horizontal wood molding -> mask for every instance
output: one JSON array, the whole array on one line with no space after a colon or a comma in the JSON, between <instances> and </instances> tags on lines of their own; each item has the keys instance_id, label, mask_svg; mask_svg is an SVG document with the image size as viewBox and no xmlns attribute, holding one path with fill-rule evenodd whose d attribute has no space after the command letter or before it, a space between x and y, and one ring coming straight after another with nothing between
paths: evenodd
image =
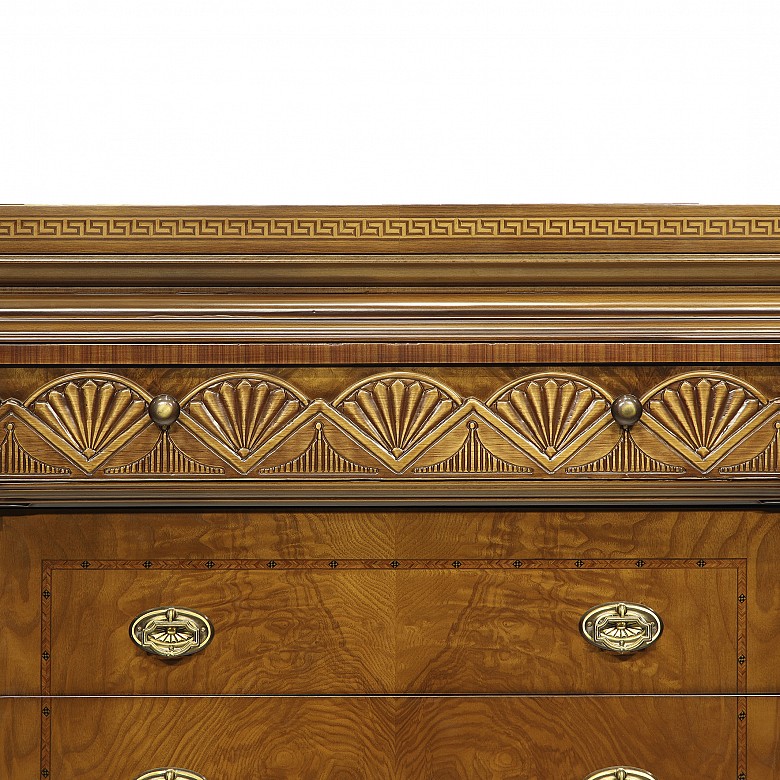
<instances>
[{"instance_id":1,"label":"horizontal wood molding","mask_svg":"<svg viewBox=\"0 0 780 780\"><path fill-rule=\"evenodd\" d=\"M465 245L461 253L337 254L144 254L145 244L137 244L135 254L37 254L4 253L0 238L0 287L56 291L64 288L93 288L109 294L117 288L135 288L146 295L177 288L187 289L188 293L210 293L249 288L268 294L282 294L291 287L297 295L302 288L322 294L337 294L353 288L403 292L412 288L421 292L465 294L477 288L483 292L527 292L529 288L602 287L620 289L684 287L728 285L750 290L780 284L780 252L730 253L660 251L651 253L601 252L538 253L520 252L485 254L479 244Z\"/></svg>"},{"instance_id":2,"label":"horizontal wood molding","mask_svg":"<svg viewBox=\"0 0 780 780\"><path fill-rule=\"evenodd\" d=\"M15 503L28 487L39 497L54 487L80 502L122 496L125 484L143 484L142 501L169 495L212 502L224 494L228 499L245 497L265 503L316 496L316 500L389 499L419 500L424 496L456 501L495 498L565 500L603 494L603 483L613 484L612 497L682 500L691 495L773 497L780 474L780 400L743 377L711 369L648 373L646 369L584 374L558 369L512 375L503 369L488 383L487 369L444 372L450 380L416 371L387 371L376 374L344 369L340 381L324 389L330 374L290 376L247 370L198 377L176 370L147 375L144 383L113 372L87 371L56 375L0 402L0 472L5 486L1 501ZM153 395L145 383L152 382L180 400L181 413L170 427L158 428L148 414ZM626 386L636 388L643 415L630 429L619 426L609 408ZM770 367L755 377L771 383L775 375ZM2 382L24 380L9 372ZM311 383L307 393L298 382ZM703 494L696 484L709 484Z\"/></svg>"},{"instance_id":3,"label":"horizontal wood molding","mask_svg":"<svg viewBox=\"0 0 780 780\"><path fill-rule=\"evenodd\" d=\"M98 290L66 294L48 291L17 292L0 300L0 343L98 342L162 343L186 340L193 342L380 342L389 341L462 342L661 341L780 341L780 295L776 290L741 290L614 290L584 291L535 288L527 292L496 291L488 294L475 289L464 295L415 291L380 292L297 293L289 289L285 294L196 292L148 295L139 292L109 295Z\"/></svg>"},{"instance_id":4,"label":"horizontal wood molding","mask_svg":"<svg viewBox=\"0 0 780 780\"><path fill-rule=\"evenodd\" d=\"M249 207L74 207L10 206L0 207L0 252L137 252L140 242L150 252L222 252L226 253L267 252L436 252L480 251L666 251L780 251L780 208L773 206L607 205L463 206Z\"/></svg>"},{"instance_id":5,"label":"horizontal wood molding","mask_svg":"<svg viewBox=\"0 0 780 780\"><path fill-rule=\"evenodd\" d=\"M763 396L748 384L751 376L780 358L780 206L597 205L495 206L251 207L0 207L0 364L32 367L62 366L56 404L82 404L82 409L46 409L45 388L35 398L3 392L4 500L57 493L79 502L82 480L90 483L89 500L126 500L125 486L145 474L145 498L181 500L383 500L548 500L554 483L555 500L621 498L771 498L780 469L773 445L778 386ZM502 417L486 389L492 370L502 366L513 383L544 375L547 386L532 393L594 393L606 427L606 406L620 389L599 381L601 366L608 377L621 364L630 364L641 396L647 379L664 362L683 367L693 381L724 385L750 407L745 421L720 420L720 408L692 410L702 430L723 424L732 438L715 456L704 444L699 461L682 445L688 420L668 436L650 408L636 430L639 450L612 425L591 455L547 463L532 436ZM163 383L183 400L182 420L160 439L144 411L152 388L126 380L122 372L157 366L207 373L226 393L260 386L297 406L261 455L230 452L228 433L205 433L191 418L184 392ZM371 389L350 387L351 393L440 392L449 411L434 422L440 435L412 455L365 432L336 395L297 392L281 375L305 366L339 375L350 365L356 381L381 374ZM98 386L101 394L132 404L134 420L126 430L95 433L114 442L108 450L67 441L81 436L48 416L89 413L79 424L92 425ZM427 373L468 371L482 383L474 395L455 395ZM383 396L388 416L411 414ZM736 367L729 377L719 371L724 362ZM678 388L658 385L657 392L678 393ZM399 379L403 365L420 367ZM643 468L654 474L646 489ZM466 466L481 463L477 477Z\"/></svg>"},{"instance_id":6,"label":"horizontal wood molding","mask_svg":"<svg viewBox=\"0 0 780 780\"><path fill-rule=\"evenodd\" d=\"M187 365L231 367L297 365L317 366L338 365L363 365L390 366L398 364L440 365L515 364L603 364L690 363L707 364L736 363L776 363L780 361L780 343L754 342L685 342L654 343L632 342L446 342L352 342L287 343L258 341L251 343L113 343L106 341L95 343L57 343L53 340L21 343L0 344L0 364L8 366L160 366Z\"/></svg>"},{"instance_id":7,"label":"horizontal wood molding","mask_svg":"<svg viewBox=\"0 0 780 780\"><path fill-rule=\"evenodd\" d=\"M217 480L206 483L190 479L144 480L125 480L113 484L84 480L57 480L4 479L0 504L5 512L44 507L147 507L151 504L160 507L217 507L298 506L327 507L418 506L425 507L486 505L531 506L561 505L574 507L616 505L681 506L742 506L756 504L780 505L777 477L746 481L710 481L698 483L612 480L560 483L550 490L550 482L505 480L477 484L472 480L451 480L426 483L409 480L361 482L345 481L336 483L278 479L275 483L250 483Z\"/></svg>"}]
</instances>

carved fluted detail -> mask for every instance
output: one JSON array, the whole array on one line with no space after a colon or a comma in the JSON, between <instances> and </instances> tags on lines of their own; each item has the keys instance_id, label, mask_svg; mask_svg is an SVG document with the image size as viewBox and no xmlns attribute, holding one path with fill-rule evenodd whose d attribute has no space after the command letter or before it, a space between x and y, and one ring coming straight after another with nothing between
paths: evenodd
<instances>
[{"instance_id":1,"label":"carved fluted detail","mask_svg":"<svg viewBox=\"0 0 780 780\"><path fill-rule=\"evenodd\" d=\"M145 411L152 396L146 389L121 376L88 371L67 375L36 390L24 402L9 398L0 404L0 424L5 424L0 474L110 479L131 475L158 477L181 475L259 480L326 475L336 479L432 479L435 475L578 480L611 476L663 479L771 476L778 473L780 399L768 400L759 390L738 377L718 372L691 372L671 377L641 397L643 415L629 430L613 418L610 405L625 389L609 390L583 376L553 371L520 377L484 398L468 397L423 373L389 372L360 379L331 400L308 396L279 376L249 371L214 377L187 393L174 386L163 389L181 400L181 414L174 427L160 432ZM19 437L36 443L32 454L19 443Z\"/></svg>"}]
</instances>

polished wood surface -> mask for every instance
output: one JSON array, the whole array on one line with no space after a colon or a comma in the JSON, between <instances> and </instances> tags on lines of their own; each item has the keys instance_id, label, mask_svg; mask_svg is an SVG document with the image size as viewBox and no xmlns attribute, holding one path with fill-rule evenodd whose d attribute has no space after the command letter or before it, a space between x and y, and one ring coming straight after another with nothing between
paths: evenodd
<instances>
[{"instance_id":1,"label":"polished wood surface","mask_svg":"<svg viewBox=\"0 0 780 780\"><path fill-rule=\"evenodd\" d=\"M750 697L748 704L749 722L747 743L748 749L747 763L752 780L770 780L780 776L780 699L776 697Z\"/></svg>"},{"instance_id":2,"label":"polished wood surface","mask_svg":"<svg viewBox=\"0 0 780 780\"><path fill-rule=\"evenodd\" d=\"M315 569L284 570L284 563L257 571L98 571L93 568L53 572L52 579L51 691L54 695L145 694L218 694L477 693L736 693L737 603L733 569L679 569L497 570L487 568L421 571L398 569L350 570L361 562L339 562L339 570ZM650 606L664 619L664 635L651 649L622 658L594 648L578 636L579 619L588 609L609 601L629 601ZM212 643L199 654L173 661L151 657L129 641L128 626L142 611L171 605L194 610L210 618L215 634ZM490 567L491 561L469 563Z\"/></svg>"},{"instance_id":3,"label":"polished wood surface","mask_svg":"<svg viewBox=\"0 0 780 780\"><path fill-rule=\"evenodd\" d=\"M4 736L0 775L17 780L104 780L177 764L215 778L252 775L281 778L583 778L595 770L625 762L664 777L776 779L779 750L780 530L776 508L780 458L779 208L767 206L558 206L240 207L0 207L0 727ZM618 658L593 649L576 632L584 609L614 598L655 606L667 626L657 644L633 657ZM127 625L141 610L169 605L200 608L214 620L217 637L204 651L175 663L162 662L131 644ZM624 392L638 397L644 414L629 432L612 420L610 403ZM182 415L162 431L148 417L152 397L162 392L178 398Z\"/></svg>"},{"instance_id":4,"label":"polished wood surface","mask_svg":"<svg viewBox=\"0 0 780 780\"><path fill-rule=\"evenodd\" d=\"M0 777L9 780L30 780L41 777L42 748L41 741L41 711L44 703L38 698L20 698L0 697Z\"/></svg>"},{"instance_id":5,"label":"polished wood surface","mask_svg":"<svg viewBox=\"0 0 780 780\"><path fill-rule=\"evenodd\" d=\"M188 669L200 668L218 643L166 674L152 658L125 654L126 621L166 596L183 598L190 588L222 610L228 625L249 634L252 618L230 614L226 593L242 598L263 587L306 608L318 603L341 612L339 621L320 616L316 625L328 625L331 639L348 637L331 658L351 669L346 685L373 684L392 691L393 678L381 663L393 653L391 641L399 627L421 622L432 603L424 637L409 631L409 654L397 683L432 691L487 684L498 690L553 682L556 674L569 686L603 685L605 690L668 692L683 678L688 691L724 692L743 678L746 692L780 692L780 674L772 660L780 632L776 567L777 521L774 509L515 509L401 510L366 508L341 510L203 511L58 512L5 514L0 533L5 608L0 618L0 640L11 663L0 668L2 692L33 695L41 692L40 640L44 561L51 561L52 638L82 659L71 669L57 656L49 660L57 684L89 685L87 640L91 624L100 628L96 641L109 652L102 663L128 658L160 684L207 686L226 683L238 667L224 667L199 680ZM589 600L621 598L618 582L626 582L647 601L660 600L670 631L653 649L626 662L591 653L569 622ZM522 621L506 623L506 610L534 619L562 665L556 672L543 657L529 658L533 642L527 638L525 662L541 677L537 684L523 680L523 667L504 646L521 638ZM391 611L390 617L377 611L370 618L382 645L362 648L354 621L366 618L361 598ZM513 560L561 561L562 571L516 571ZM120 681L116 666L91 670L109 685L143 686L140 680ZM392 561L435 561L436 571L388 570ZM736 609L744 611L746 647L734 647ZM284 561L316 560L320 569L294 573ZM305 624L283 621L275 628L306 639ZM379 560L380 570L362 572L349 569L350 561ZM602 559L623 561L617 571L593 568ZM386 592L382 580L410 584L407 591ZM506 570L475 569L502 560ZM471 629L483 614L484 636ZM263 572L233 571L235 566L255 566ZM340 685L324 671L321 685ZM169 560L184 571L160 569ZM543 620L549 608L552 617L545 635ZM690 615L691 627L686 638L683 616ZM298 684L292 676L283 683L289 691ZM331 560L344 561L340 570L330 570ZM265 569L272 559L281 565L271 573ZM675 568L679 559L689 560L688 569ZM424 657L433 659L426 673L421 666ZM260 616L264 607L252 596ZM323 645L318 660L328 656Z\"/></svg>"},{"instance_id":6,"label":"polished wood surface","mask_svg":"<svg viewBox=\"0 0 780 780\"><path fill-rule=\"evenodd\" d=\"M437 778L549 778L551 766L565 777L584 778L594 764L617 760L640 762L673 776L733 777L740 755L753 780L774 780L780 770L780 710L776 697L724 698L535 698L447 699L282 698L194 699L51 699L0 699L3 749L0 753L1 776L18 780L39 777L46 768L50 777L82 777L86 780L103 780L107 776L135 777L134 772L179 761L216 769L208 778L229 776L234 767L263 768L265 777L310 779L322 777ZM211 727L212 740L202 740L195 726L199 716ZM49 706L49 716L41 716L42 706Z\"/></svg>"},{"instance_id":7,"label":"polished wood surface","mask_svg":"<svg viewBox=\"0 0 780 780\"><path fill-rule=\"evenodd\" d=\"M273 779L366 778L401 780L474 778L493 780L520 778L544 780L553 776L580 779L593 771L620 763L645 768L657 777L704 777L714 780L733 780L737 766L737 708L735 700L716 698L463 698L149 699L65 699L56 701L52 710L52 776L102 780L107 777L134 777L151 768L173 765L199 772L209 780L250 773Z\"/></svg>"}]
</instances>

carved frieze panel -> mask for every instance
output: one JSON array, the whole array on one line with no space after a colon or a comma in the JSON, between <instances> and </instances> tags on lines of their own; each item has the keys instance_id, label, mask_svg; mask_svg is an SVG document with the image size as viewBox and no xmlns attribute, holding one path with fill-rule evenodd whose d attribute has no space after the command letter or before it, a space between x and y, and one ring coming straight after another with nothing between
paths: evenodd
<instances>
[{"instance_id":1,"label":"carved frieze panel","mask_svg":"<svg viewBox=\"0 0 780 780\"><path fill-rule=\"evenodd\" d=\"M360 379L332 398L309 397L281 376L257 371L239 371L213 377L180 396L181 414L170 427L158 427L147 415L151 392L121 375L86 371L64 375L33 391L25 401L9 398L0 402L0 474L13 479L73 478L112 481L130 477L248 479L446 480L452 477L571 480L614 478L660 479L739 479L780 475L780 402L739 377L715 371L698 371L675 375L639 395L643 414L633 426L621 427L611 413L611 403L621 393L582 375L553 370L523 375L481 398L465 396L425 373L390 371ZM164 389L177 396L175 385Z\"/></svg>"}]
</instances>

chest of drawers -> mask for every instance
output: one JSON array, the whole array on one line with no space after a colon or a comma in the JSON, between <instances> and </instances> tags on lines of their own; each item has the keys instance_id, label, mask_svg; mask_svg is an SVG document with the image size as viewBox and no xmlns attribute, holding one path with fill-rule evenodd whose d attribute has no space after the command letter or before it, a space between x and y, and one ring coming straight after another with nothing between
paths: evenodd
<instances>
[{"instance_id":1,"label":"chest of drawers","mask_svg":"<svg viewBox=\"0 0 780 780\"><path fill-rule=\"evenodd\" d=\"M0 211L0 717L2 740L0 776L14 780L229 780L236 778L574 780L767 779L780 777L780 521L774 505L780 500L780 209L765 207L493 207L89 209L3 207Z\"/></svg>"}]
</instances>

